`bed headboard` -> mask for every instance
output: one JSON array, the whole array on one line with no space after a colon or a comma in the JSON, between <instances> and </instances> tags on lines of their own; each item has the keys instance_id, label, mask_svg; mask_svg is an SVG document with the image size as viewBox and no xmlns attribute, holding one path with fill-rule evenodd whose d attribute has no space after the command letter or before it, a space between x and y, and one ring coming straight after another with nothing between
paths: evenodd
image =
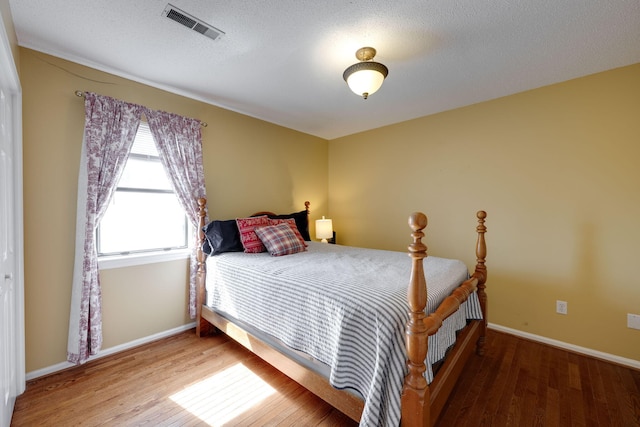
<instances>
[{"instance_id":1,"label":"bed headboard","mask_svg":"<svg viewBox=\"0 0 640 427\"><path fill-rule=\"evenodd\" d=\"M273 212L269 211L260 211L255 213L254 213L251 215L252 217L257 216L263 215L272 216L276 216L277 214ZM310 203L309 201L305 201L305 209L307 213L307 216L309 216L310 212Z\"/></svg>"},{"instance_id":2,"label":"bed headboard","mask_svg":"<svg viewBox=\"0 0 640 427\"><path fill-rule=\"evenodd\" d=\"M197 200L198 206L198 219L199 232L198 247L201 248L205 238L205 235L203 230L206 225L207 211L206 205L207 201L205 198L200 198ZM307 234L311 235L310 234L309 227L310 205L309 201L304 202L306 212L307 222ZM269 211L260 211L250 215L253 216L266 215L270 216L274 216L278 215ZM201 259L204 263L204 254Z\"/></svg>"},{"instance_id":3,"label":"bed headboard","mask_svg":"<svg viewBox=\"0 0 640 427\"><path fill-rule=\"evenodd\" d=\"M309 201L305 201L306 219L306 234L310 237L309 219L310 215L310 203ZM252 217L257 216L266 215L270 217L282 217L285 215L280 215L270 211L261 211L254 213L251 215Z\"/></svg>"}]
</instances>

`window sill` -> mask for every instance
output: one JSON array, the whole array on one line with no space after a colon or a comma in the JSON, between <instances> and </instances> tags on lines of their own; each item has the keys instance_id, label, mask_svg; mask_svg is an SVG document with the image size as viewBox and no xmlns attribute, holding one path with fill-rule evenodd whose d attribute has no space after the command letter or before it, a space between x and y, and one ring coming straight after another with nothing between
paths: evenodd
<instances>
[{"instance_id":1,"label":"window sill","mask_svg":"<svg viewBox=\"0 0 640 427\"><path fill-rule=\"evenodd\" d=\"M141 265L178 260L183 259L188 259L190 255L190 249L181 249L182 250L152 252L136 254L107 256L99 257L98 262L99 270L111 269L125 267Z\"/></svg>"}]
</instances>

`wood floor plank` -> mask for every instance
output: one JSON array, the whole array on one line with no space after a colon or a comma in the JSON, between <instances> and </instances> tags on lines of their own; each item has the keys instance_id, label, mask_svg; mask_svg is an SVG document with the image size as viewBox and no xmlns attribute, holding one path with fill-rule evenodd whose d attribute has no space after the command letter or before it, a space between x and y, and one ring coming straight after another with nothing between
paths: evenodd
<instances>
[{"instance_id":1,"label":"wood floor plank","mask_svg":"<svg viewBox=\"0 0 640 427\"><path fill-rule=\"evenodd\" d=\"M615 394L618 403L618 407L621 412L623 419L633 418L636 422L640 422L640 393L637 386L637 378L636 378L626 370L618 366L613 366L612 369L617 387L615 387Z\"/></svg>"},{"instance_id":2,"label":"wood floor plank","mask_svg":"<svg viewBox=\"0 0 640 427\"><path fill-rule=\"evenodd\" d=\"M201 339L189 331L77 367L28 382L26 392L17 399L11 426L180 426L224 425L229 426L326 426L355 427L357 424L222 334ZM640 372L636 370L489 330L485 357L472 356L435 427L522 426L640 426ZM211 393L200 393L189 397L188 390L206 385ZM246 409L240 401L250 402ZM232 405L239 413L231 413ZM184 403L177 402L186 395Z\"/></svg>"},{"instance_id":3,"label":"wood floor plank","mask_svg":"<svg viewBox=\"0 0 640 427\"><path fill-rule=\"evenodd\" d=\"M602 425L609 422L615 422L616 413L609 410L608 400L604 385L604 381L600 367L600 365L603 363L594 359L588 359L585 370L588 374L589 385L588 389L592 396L593 405L591 410L595 425Z\"/></svg>"},{"instance_id":4,"label":"wood floor plank","mask_svg":"<svg viewBox=\"0 0 640 427\"><path fill-rule=\"evenodd\" d=\"M554 351L555 369L555 376L557 381L556 386L560 394L560 425L564 426L568 426L572 425L571 400L569 391L570 389L570 383L568 365L569 365L568 352Z\"/></svg>"},{"instance_id":5,"label":"wood floor plank","mask_svg":"<svg viewBox=\"0 0 640 427\"><path fill-rule=\"evenodd\" d=\"M544 410L545 418L545 422L546 426L551 427L559 427L563 424L560 423L560 403L559 392L557 388L553 388L549 387L547 391L547 398L545 404Z\"/></svg>"}]
</instances>

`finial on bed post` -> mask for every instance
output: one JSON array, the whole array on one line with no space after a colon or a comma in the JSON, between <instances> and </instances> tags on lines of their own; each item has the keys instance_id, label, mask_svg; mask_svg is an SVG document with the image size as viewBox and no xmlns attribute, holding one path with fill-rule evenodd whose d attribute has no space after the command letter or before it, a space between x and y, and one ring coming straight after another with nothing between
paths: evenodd
<instances>
[{"instance_id":1,"label":"finial on bed post","mask_svg":"<svg viewBox=\"0 0 640 427\"><path fill-rule=\"evenodd\" d=\"M485 211L477 211L478 225L476 229L478 235L476 247L476 254L477 262L473 276L478 278L477 292L483 315L483 330L477 344L477 354L482 356L484 353L485 338L487 325L488 321L487 316L488 301L486 291L487 270L485 265L485 261L487 252L485 238L485 234L487 230L484 224L487 215Z\"/></svg>"},{"instance_id":2,"label":"finial on bed post","mask_svg":"<svg viewBox=\"0 0 640 427\"><path fill-rule=\"evenodd\" d=\"M309 229L310 221L310 201L306 201L304 202L306 213L306 223L307 221L306 227L306 231L309 235L310 237L310 227Z\"/></svg>"},{"instance_id":3,"label":"finial on bed post","mask_svg":"<svg viewBox=\"0 0 640 427\"><path fill-rule=\"evenodd\" d=\"M406 343L408 374L405 378L402 395L401 416L403 426L417 424L421 425L425 417L425 404L429 399L429 392L424 375L426 369L425 360L427 354L428 332L424 322L427 299L427 289L423 266L423 260L427 255L427 247L421 240L424 236L423 230L427 225L428 220L425 214L418 212L412 214L409 218L409 225L412 230L413 243L409 247L409 255L412 259L411 275L408 290L408 300L410 308L410 318L406 325Z\"/></svg>"},{"instance_id":4,"label":"finial on bed post","mask_svg":"<svg viewBox=\"0 0 640 427\"><path fill-rule=\"evenodd\" d=\"M199 228L198 232L197 253L196 257L197 261L196 292L196 335L199 336L205 335L211 331L209 331L208 322L202 320L202 305L205 299L205 285L204 281L205 277L205 255L202 250L202 246L204 242L205 236L203 229L205 227L206 217L206 198L200 198L197 200L198 206L198 224Z\"/></svg>"}]
</instances>

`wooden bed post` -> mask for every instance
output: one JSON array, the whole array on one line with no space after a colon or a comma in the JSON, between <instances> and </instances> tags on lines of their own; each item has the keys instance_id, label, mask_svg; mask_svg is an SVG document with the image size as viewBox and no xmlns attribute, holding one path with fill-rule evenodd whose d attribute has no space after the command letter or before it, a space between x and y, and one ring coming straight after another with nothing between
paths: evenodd
<instances>
[{"instance_id":1,"label":"wooden bed post","mask_svg":"<svg viewBox=\"0 0 640 427\"><path fill-rule=\"evenodd\" d=\"M478 279L477 292L480 303L483 316L483 325L481 333L477 343L477 347L476 351L478 355L483 356L485 351L484 349L485 343L486 332L488 320L487 316L488 312L488 303L486 291L487 269L486 270L485 261L487 252L485 238L484 234L486 233L485 219L487 215L485 211L477 211L478 225L476 229L478 234L476 248L476 254L477 262L473 276Z\"/></svg>"},{"instance_id":2,"label":"wooden bed post","mask_svg":"<svg viewBox=\"0 0 640 427\"><path fill-rule=\"evenodd\" d=\"M427 298L427 292L426 281L423 266L423 260L427 255L427 247L421 240L424 236L423 230L427 225L427 216L420 212L411 214L409 220L409 225L412 230L413 243L409 247L409 255L412 259L410 282L408 289L408 300L410 308L410 318L406 326L406 342L408 374L405 378L401 400L401 426L414 426L430 425L429 410L429 390L424 374L426 370L425 359L427 354L428 338L428 331L424 321Z\"/></svg>"},{"instance_id":3,"label":"wooden bed post","mask_svg":"<svg viewBox=\"0 0 640 427\"><path fill-rule=\"evenodd\" d=\"M211 324L202 318L202 305L205 299L205 255L202 250L202 246L205 236L203 229L205 227L206 215L206 199L202 198L197 199L198 207L199 229L197 247L197 266L196 289L196 335L200 337L211 333Z\"/></svg>"},{"instance_id":4,"label":"wooden bed post","mask_svg":"<svg viewBox=\"0 0 640 427\"><path fill-rule=\"evenodd\" d=\"M310 238L311 234L310 227L310 201L305 201L304 203L306 212L307 220L307 224L306 231Z\"/></svg>"}]
</instances>

